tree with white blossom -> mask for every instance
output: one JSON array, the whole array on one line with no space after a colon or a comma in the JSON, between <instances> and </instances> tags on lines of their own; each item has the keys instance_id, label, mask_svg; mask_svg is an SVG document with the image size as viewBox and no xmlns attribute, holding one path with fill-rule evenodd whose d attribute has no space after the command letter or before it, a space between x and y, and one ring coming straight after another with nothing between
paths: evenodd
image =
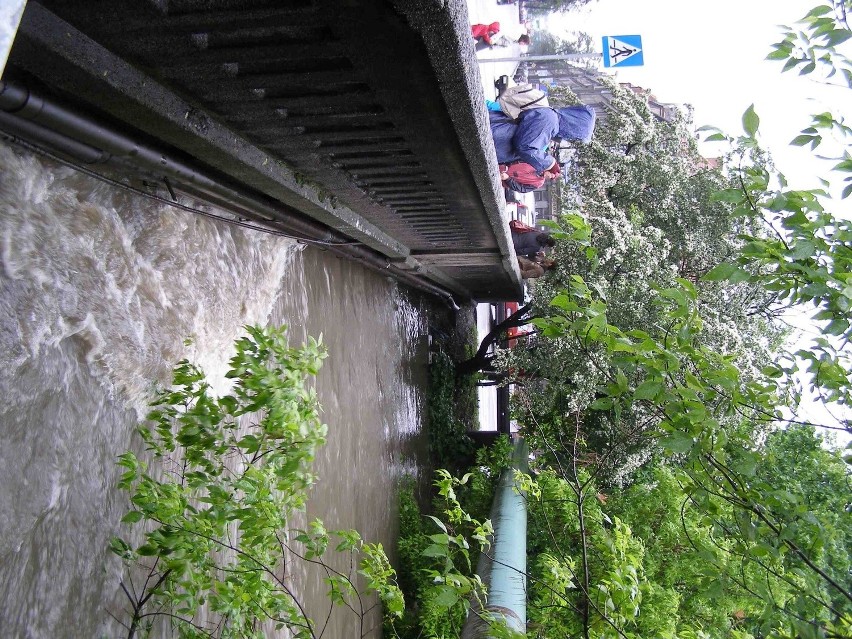
<instances>
[{"instance_id":1,"label":"tree with white blossom","mask_svg":"<svg viewBox=\"0 0 852 639\"><path fill-rule=\"evenodd\" d=\"M687 120L657 121L634 96L622 92L613 98L618 107L587 148L578 150L581 208L564 212L555 227L560 264L555 273L538 282L523 315L536 329L523 347L499 353L494 361L517 386L514 413L536 452L536 477L525 484L534 522L536 559L531 570L531 627L536 636L633 637L836 639L852 637L852 577L849 560L852 532L849 458L818 433L827 428L852 433L852 368L849 349L852 336L852 223L837 214L831 195L852 196L852 131L841 114L819 113L791 141L821 151L829 135L844 142L816 187L792 188L760 148L760 116L752 107L743 114L741 136L710 130L709 139L731 143L723 173L697 158ZM784 62L784 70L815 74L848 90L852 87L852 65L839 48L852 37L849 0L834 0L814 8L774 46L769 57ZM825 334L807 349L785 350L779 314L791 308L807 311ZM832 408L837 421L813 424L798 413L803 383Z\"/></svg>"}]
</instances>

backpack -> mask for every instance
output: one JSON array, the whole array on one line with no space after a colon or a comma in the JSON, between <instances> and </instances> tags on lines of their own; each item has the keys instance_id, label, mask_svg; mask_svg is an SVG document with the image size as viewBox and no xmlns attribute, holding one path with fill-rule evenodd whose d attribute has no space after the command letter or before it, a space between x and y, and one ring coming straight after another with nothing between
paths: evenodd
<instances>
[{"instance_id":1,"label":"backpack","mask_svg":"<svg viewBox=\"0 0 852 639\"><path fill-rule=\"evenodd\" d=\"M522 110L537 108L549 107L549 103L547 98L547 94L527 83L522 83L505 89L499 96L498 101L504 113L513 119L517 118Z\"/></svg>"},{"instance_id":2,"label":"backpack","mask_svg":"<svg viewBox=\"0 0 852 639\"><path fill-rule=\"evenodd\" d=\"M513 219L509 223L510 230L515 232L521 234L532 232L540 232L540 230L534 227L532 227L518 220Z\"/></svg>"}]
</instances>

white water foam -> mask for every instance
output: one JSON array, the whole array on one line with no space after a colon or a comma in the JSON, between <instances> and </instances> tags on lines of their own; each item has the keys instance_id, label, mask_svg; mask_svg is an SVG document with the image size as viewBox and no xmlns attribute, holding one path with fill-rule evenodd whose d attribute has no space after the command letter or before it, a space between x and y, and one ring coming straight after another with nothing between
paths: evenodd
<instances>
[{"instance_id":1,"label":"white water foam","mask_svg":"<svg viewBox=\"0 0 852 639\"><path fill-rule=\"evenodd\" d=\"M206 369L218 393L228 389L224 375L234 342L245 324L265 323L275 302L280 282L298 245L290 240L222 224L101 184L64 167L48 170L40 159L0 145L0 165L4 166L0 194L0 263L6 286L0 305L3 323L0 379L8 380L24 362L38 357L41 350L71 339L84 343L86 364L102 379L112 397L120 398L142 414L151 394L151 380L164 381L174 363L186 355Z\"/></svg>"}]
</instances>

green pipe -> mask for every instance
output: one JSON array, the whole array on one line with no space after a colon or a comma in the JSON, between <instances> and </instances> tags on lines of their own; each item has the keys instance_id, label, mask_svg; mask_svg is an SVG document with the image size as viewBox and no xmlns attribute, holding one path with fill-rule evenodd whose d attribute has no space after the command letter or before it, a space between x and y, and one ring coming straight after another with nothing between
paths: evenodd
<instances>
[{"instance_id":1,"label":"green pipe","mask_svg":"<svg viewBox=\"0 0 852 639\"><path fill-rule=\"evenodd\" d=\"M502 618L511 629L523 633L526 629L526 544L527 511L525 498L517 487L514 477L514 471L527 472L528 447L522 439L518 439L513 450L511 467L503 472L496 491L491 516L494 531L492 547L489 552L481 555L477 571L488 590L487 603L484 610L474 608L468 618L462 633L462 639L486 639L489 635L489 619Z\"/></svg>"}]
</instances>

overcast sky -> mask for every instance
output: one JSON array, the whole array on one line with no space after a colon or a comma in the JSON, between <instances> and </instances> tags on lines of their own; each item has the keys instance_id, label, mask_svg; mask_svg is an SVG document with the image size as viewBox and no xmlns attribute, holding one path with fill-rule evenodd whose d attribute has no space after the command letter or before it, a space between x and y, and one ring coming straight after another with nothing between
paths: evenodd
<instances>
[{"instance_id":1,"label":"overcast sky","mask_svg":"<svg viewBox=\"0 0 852 639\"><path fill-rule=\"evenodd\" d=\"M789 72L781 75L782 64L765 60L772 43L781 40L779 24L790 25L818 4L818 0L715 0L706 4L669 0L592 0L588 6L578 12L557 15L550 23L550 30L561 37L569 30L585 31L593 37L599 49L601 36L640 34L642 38L645 65L641 67L628 67L617 71L617 78L652 90L661 102L690 103L695 109L695 124L717 126L732 134L742 133L741 115L753 102L760 119L764 145L771 150L781 170L791 177L811 177L816 171L799 171L807 152L788 148L788 142L810 123L810 114L833 109L837 113L852 114L852 93L847 89L825 87L810 79ZM807 188L817 185L809 182L795 186Z\"/></svg>"}]
</instances>

